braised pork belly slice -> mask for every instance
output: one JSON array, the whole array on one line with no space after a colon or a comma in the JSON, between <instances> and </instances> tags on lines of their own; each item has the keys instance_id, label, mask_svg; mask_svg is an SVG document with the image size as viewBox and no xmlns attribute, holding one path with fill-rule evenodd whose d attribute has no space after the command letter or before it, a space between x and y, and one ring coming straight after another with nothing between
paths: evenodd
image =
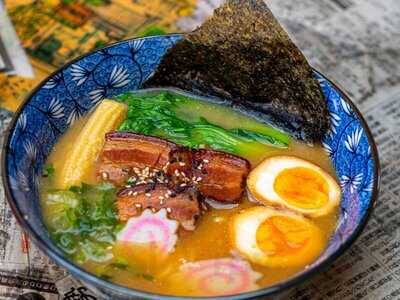
<instances>
[{"instance_id":1,"label":"braised pork belly slice","mask_svg":"<svg viewBox=\"0 0 400 300\"><path fill-rule=\"evenodd\" d=\"M170 160L172 153L179 150L181 148L176 144L160 138L127 132L111 132L106 134L105 143L100 158L101 162L106 163L112 163L132 167L143 168L148 167L158 169L162 169Z\"/></svg>"},{"instance_id":2,"label":"braised pork belly slice","mask_svg":"<svg viewBox=\"0 0 400 300\"><path fill-rule=\"evenodd\" d=\"M206 149L201 149L193 151L193 160L195 163L193 167L195 180L197 184L197 190L205 197L218 201L228 203L235 203L240 202L243 194L247 177L250 171L250 164L247 160L240 157L223 152Z\"/></svg>"},{"instance_id":3,"label":"braised pork belly slice","mask_svg":"<svg viewBox=\"0 0 400 300\"><path fill-rule=\"evenodd\" d=\"M122 221L126 221L130 218L141 214L142 210L149 208L155 212L163 208L167 210L169 218L176 220L180 223L185 230L195 230L195 222L200 214L200 209L196 191L189 188L179 193L174 192L165 184L157 183L154 185L143 184L128 188L122 189L117 195L117 205L119 220Z\"/></svg>"},{"instance_id":4,"label":"braised pork belly slice","mask_svg":"<svg viewBox=\"0 0 400 300\"><path fill-rule=\"evenodd\" d=\"M186 151L183 147L179 146L174 143L158 138L129 132L111 132L106 134L105 139L105 143L99 158L99 164L97 170L98 179L111 182L119 186L123 185L126 180L132 176L140 182L140 177L150 177L159 171L167 168L171 160L176 156L178 152Z\"/></svg>"},{"instance_id":5,"label":"braised pork belly slice","mask_svg":"<svg viewBox=\"0 0 400 300\"><path fill-rule=\"evenodd\" d=\"M103 180L111 182L119 186L125 185L128 178L134 185L152 182L164 184L168 184L168 187L178 193L190 187L196 187L203 197L226 203L239 203L243 194L246 178L250 170L250 164L246 159L223 152L206 149L193 150L159 138L126 132L111 132L106 134L106 141L99 160L98 177Z\"/></svg>"},{"instance_id":6,"label":"braised pork belly slice","mask_svg":"<svg viewBox=\"0 0 400 300\"><path fill-rule=\"evenodd\" d=\"M124 185L127 180L131 177L131 169L127 167L121 167L120 165L111 163L101 163L98 168L97 171L97 176L99 180L110 182L118 186L120 186Z\"/></svg>"}]
</instances>

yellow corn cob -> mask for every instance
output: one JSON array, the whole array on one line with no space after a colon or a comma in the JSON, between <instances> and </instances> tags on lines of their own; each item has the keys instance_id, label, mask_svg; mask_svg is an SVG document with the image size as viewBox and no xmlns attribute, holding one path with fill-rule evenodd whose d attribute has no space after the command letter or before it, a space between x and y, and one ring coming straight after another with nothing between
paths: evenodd
<instances>
[{"instance_id":1,"label":"yellow corn cob","mask_svg":"<svg viewBox=\"0 0 400 300\"><path fill-rule=\"evenodd\" d=\"M110 131L115 130L122 122L125 118L127 113L127 105L110 100L103 100L90 116L75 140L74 144L65 155L65 159L55 172L54 183L57 188L63 189L67 189L72 186L76 186L81 184L83 178L88 175L103 146L105 134Z\"/></svg>"}]
</instances>

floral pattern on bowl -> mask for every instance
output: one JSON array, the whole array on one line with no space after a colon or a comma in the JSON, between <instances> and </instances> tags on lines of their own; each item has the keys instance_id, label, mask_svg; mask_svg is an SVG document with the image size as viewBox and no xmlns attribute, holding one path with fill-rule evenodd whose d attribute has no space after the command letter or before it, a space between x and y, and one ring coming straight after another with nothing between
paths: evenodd
<instances>
[{"instance_id":1,"label":"floral pattern on bowl","mask_svg":"<svg viewBox=\"0 0 400 300\"><path fill-rule=\"evenodd\" d=\"M49 256L80 278L102 288L106 287L112 292L122 295L149 296L149 294L114 285L87 273L64 258L61 252L51 242L41 220L38 195L38 183L44 161L59 137L65 132L72 123L95 107L102 99L111 97L127 91L139 89L144 81L152 74L164 54L182 35L167 35L169 36L151 37L120 42L77 59L52 75L35 90L17 113L3 152L3 171L6 194L15 214L23 227ZM267 294L298 282L323 266L328 264L348 247L364 226L377 195L379 179L379 164L376 147L367 126L359 113L350 101L322 75L315 72L326 98L331 118L331 128L323 140L323 146L331 158L342 188L341 213L337 229L326 250L312 266L293 278L281 284L248 294L249 297Z\"/></svg>"}]
</instances>

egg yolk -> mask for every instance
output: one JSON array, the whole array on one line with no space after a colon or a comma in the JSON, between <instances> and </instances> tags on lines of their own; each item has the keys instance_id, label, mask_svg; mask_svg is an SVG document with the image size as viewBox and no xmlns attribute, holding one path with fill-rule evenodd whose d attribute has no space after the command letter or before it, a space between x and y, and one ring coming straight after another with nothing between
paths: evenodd
<instances>
[{"instance_id":1,"label":"egg yolk","mask_svg":"<svg viewBox=\"0 0 400 300\"><path fill-rule=\"evenodd\" d=\"M327 182L322 175L315 171L304 167L297 167L283 170L277 176L274 182L274 190L283 200L292 205L300 208L309 209L317 209L322 207L328 203L329 198L329 187Z\"/></svg>"},{"instance_id":2,"label":"egg yolk","mask_svg":"<svg viewBox=\"0 0 400 300\"><path fill-rule=\"evenodd\" d=\"M309 240L312 234L309 226L305 223L286 216L273 216L264 221L258 228L256 234L256 239L258 247L268 256L288 256L295 255L300 249L304 247Z\"/></svg>"}]
</instances>

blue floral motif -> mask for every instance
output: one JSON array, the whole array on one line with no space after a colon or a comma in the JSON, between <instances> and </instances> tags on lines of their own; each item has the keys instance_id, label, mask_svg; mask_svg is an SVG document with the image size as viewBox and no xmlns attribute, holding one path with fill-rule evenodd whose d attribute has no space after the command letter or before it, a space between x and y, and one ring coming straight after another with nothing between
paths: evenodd
<instances>
[{"instance_id":1,"label":"blue floral motif","mask_svg":"<svg viewBox=\"0 0 400 300\"><path fill-rule=\"evenodd\" d=\"M61 75L59 74L55 74L53 77L49 78L45 84L43 86L44 89L51 89L57 86L61 80Z\"/></svg>"},{"instance_id":2,"label":"blue floral motif","mask_svg":"<svg viewBox=\"0 0 400 300\"><path fill-rule=\"evenodd\" d=\"M176 35L152 37L122 42L87 55L73 62L45 81L33 94L23 107L11 132L6 155L7 163L7 172L13 199L21 215L28 215L38 210L38 183L43 163L60 136L78 119L96 106L101 100L127 91L139 89L144 81L152 74L164 54L182 36ZM331 126L322 143L334 166L342 189L341 212L338 226L326 251L313 265L317 265L333 255L353 234L365 218L371 206L373 191L377 181L375 156L371 153L372 145L363 122L350 103L322 75L315 73L325 95L331 119ZM39 218L32 218L28 221L37 232L44 230Z\"/></svg>"},{"instance_id":3,"label":"blue floral motif","mask_svg":"<svg viewBox=\"0 0 400 300\"><path fill-rule=\"evenodd\" d=\"M129 75L126 69L122 66L114 66L110 75L109 82L109 86L116 88L125 86L126 85L130 82L129 77Z\"/></svg>"},{"instance_id":4,"label":"blue floral motif","mask_svg":"<svg viewBox=\"0 0 400 300\"><path fill-rule=\"evenodd\" d=\"M76 82L77 86L79 86L85 82L89 77L90 73L88 70L81 66L77 64L73 64L71 67L71 71L72 79Z\"/></svg>"}]
</instances>

